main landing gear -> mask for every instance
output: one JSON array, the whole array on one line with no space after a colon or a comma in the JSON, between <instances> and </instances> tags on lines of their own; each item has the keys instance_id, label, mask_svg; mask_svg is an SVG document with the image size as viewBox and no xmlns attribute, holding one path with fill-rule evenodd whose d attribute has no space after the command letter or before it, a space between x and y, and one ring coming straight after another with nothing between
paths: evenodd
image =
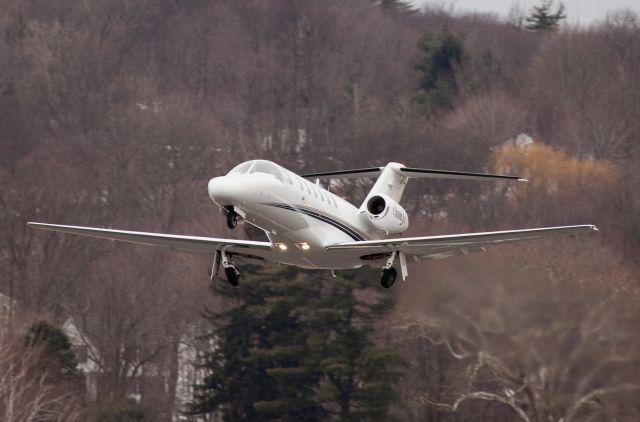
<instances>
[{"instance_id":1,"label":"main landing gear","mask_svg":"<svg viewBox=\"0 0 640 422\"><path fill-rule=\"evenodd\" d=\"M393 265L397 254L399 256L399 260L401 265L402 277L404 281L408 274L405 256L403 253L399 253L394 251L389 257L385 265L382 269L382 271L380 283L383 288L388 288L392 287L396 280L397 276L397 272Z\"/></svg>"},{"instance_id":2,"label":"main landing gear","mask_svg":"<svg viewBox=\"0 0 640 422\"><path fill-rule=\"evenodd\" d=\"M225 274L227 278L227 279L231 286L236 287L239 285L240 274L236 267L234 266L228 266L230 267L225 267Z\"/></svg>"},{"instance_id":3,"label":"main landing gear","mask_svg":"<svg viewBox=\"0 0 640 422\"><path fill-rule=\"evenodd\" d=\"M382 274L380 283L383 288L389 288L395 283L397 276L397 272L395 268L391 267L389 268L385 268L382 270Z\"/></svg>"},{"instance_id":4,"label":"main landing gear","mask_svg":"<svg viewBox=\"0 0 640 422\"><path fill-rule=\"evenodd\" d=\"M224 266L224 271L227 279L230 285L234 287L239 286L240 274L238 270L231 259L227 255L225 251L216 251L210 277L212 282L218 273L220 265Z\"/></svg>"}]
</instances>

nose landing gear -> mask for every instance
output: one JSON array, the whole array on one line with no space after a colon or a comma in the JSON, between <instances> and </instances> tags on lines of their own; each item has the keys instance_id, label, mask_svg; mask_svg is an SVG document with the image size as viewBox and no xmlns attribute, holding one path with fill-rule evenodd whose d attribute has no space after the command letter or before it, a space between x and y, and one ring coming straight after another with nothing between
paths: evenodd
<instances>
[{"instance_id":1,"label":"nose landing gear","mask_svg":"<svg viewBox=\"0 0 640 422\"><path fill-rule=\"evenodd\" d=\"M236 210L235 210L233 205L228 205L223 207L223 209L226 214L226 220L228 228L233 229L237 226L240 217Z\"/></svg>"},{"instance_id":2,"label":"nose landing gear","mask_svg":"<svg viewBox=\"0 0 640 422\"><path fill-rule=\"evenodd\" d=\"M227 224L228 228L233 229L237 226L238 222L238 214L234 211L229 211L226 216Z\"/></svg>"}]
</instances>

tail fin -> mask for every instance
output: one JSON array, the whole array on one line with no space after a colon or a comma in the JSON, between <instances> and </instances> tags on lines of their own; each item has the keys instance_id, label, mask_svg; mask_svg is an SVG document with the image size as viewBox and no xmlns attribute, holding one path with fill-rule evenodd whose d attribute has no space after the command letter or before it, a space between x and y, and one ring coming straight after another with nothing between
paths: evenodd
<instances>
[{"instance_id":1,"label":"tail fin","mask_svg":"<svg viewBox=\"0 0 640 422\"><path fill-rule=\"evenodd\" d=\"M404 174L401 170L406 167L402 164L391 162L381 169L381 173L366 198L361 207L364 207L370 197L379 194L384 194L396 201L399 202L410 176Z\"/></svg>"}]
</instances>

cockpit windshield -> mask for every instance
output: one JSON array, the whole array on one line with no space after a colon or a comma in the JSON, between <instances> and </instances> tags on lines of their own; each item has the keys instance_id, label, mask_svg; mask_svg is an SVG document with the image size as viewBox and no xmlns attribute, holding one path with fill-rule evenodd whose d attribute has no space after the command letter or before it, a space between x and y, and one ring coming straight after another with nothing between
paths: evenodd
<instances>
[{"instance_id":1,"label":"cockpit windshield","mask_svg":"<svg viewBox=\"0 0 640 422\"><path fill-rule=\"evenodd\" d=\"M248 172L247 170L250 168L253 163L253 161L248 161L240 164L233 168L228 174L228 175L235 174L243 174Z\"/></svg>"},{"instance_id":2,"label":"cockpit windshield","mask_svg":"<svg viewBox=\"0 0 640 422\"><path fill-rule=\"evenodd\" d=\"M227 174L236 174L263 173L274 175L279 181L283 182L283 176L282 171L278 165L272 162L264 160L252 160L240 164L233 169Z\"/></svg>"}]
</instances>

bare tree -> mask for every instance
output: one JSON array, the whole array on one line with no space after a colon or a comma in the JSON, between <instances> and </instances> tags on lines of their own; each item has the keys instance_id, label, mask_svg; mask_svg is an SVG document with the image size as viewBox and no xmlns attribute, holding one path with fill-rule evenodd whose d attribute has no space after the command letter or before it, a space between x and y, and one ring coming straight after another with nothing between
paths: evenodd
<instances>
[{"instance_id":1,"label":"bare tree","mask_svg":"<svg viewBox=\"0 0 640 422\"><path fill-rule=\"evenodd\" d=\"M0 340L0 416L4 422L24 422L36 420L55 422L84 420L82 398L79 389L60 381L58 376L43 364L44 351L37 348L27 348L22 339L3 336Z\"/></svg>"},{"instance_id":2,"label":"bare tree","mask_svg":"<svg viewBox=\"0 0 640 422\"><path fill-rule=\"evenodd\" d=\"M626 413L640 388L638 381L638 349L627 344L640 316L633 303L638 293L631 274L615 270L618 264L597 248L580 256L582 262L592 262L585 268L566 259L570 254L557 251L571 249L573 242L567 240L558 247L540 246L528 248L527 258L519 253L517 259L532 267L518 270L499 259L492 264L481 266L487 276L480 277L473 275L472 265L458 268L446 283L434 279L437 287L429 293L434 297L422 306L429 311L417 312L413 317L405 313L391 330L398 344L414 343L414 347L424 347L446 356L446 383L436 389L430 382L416 397L414 403L442 411L467 413L478 408L472 403L477 401L495 403L493 412L497 412L502 405L523 421L603 419L632 417Z\"/></svg>"}]
</instances>

